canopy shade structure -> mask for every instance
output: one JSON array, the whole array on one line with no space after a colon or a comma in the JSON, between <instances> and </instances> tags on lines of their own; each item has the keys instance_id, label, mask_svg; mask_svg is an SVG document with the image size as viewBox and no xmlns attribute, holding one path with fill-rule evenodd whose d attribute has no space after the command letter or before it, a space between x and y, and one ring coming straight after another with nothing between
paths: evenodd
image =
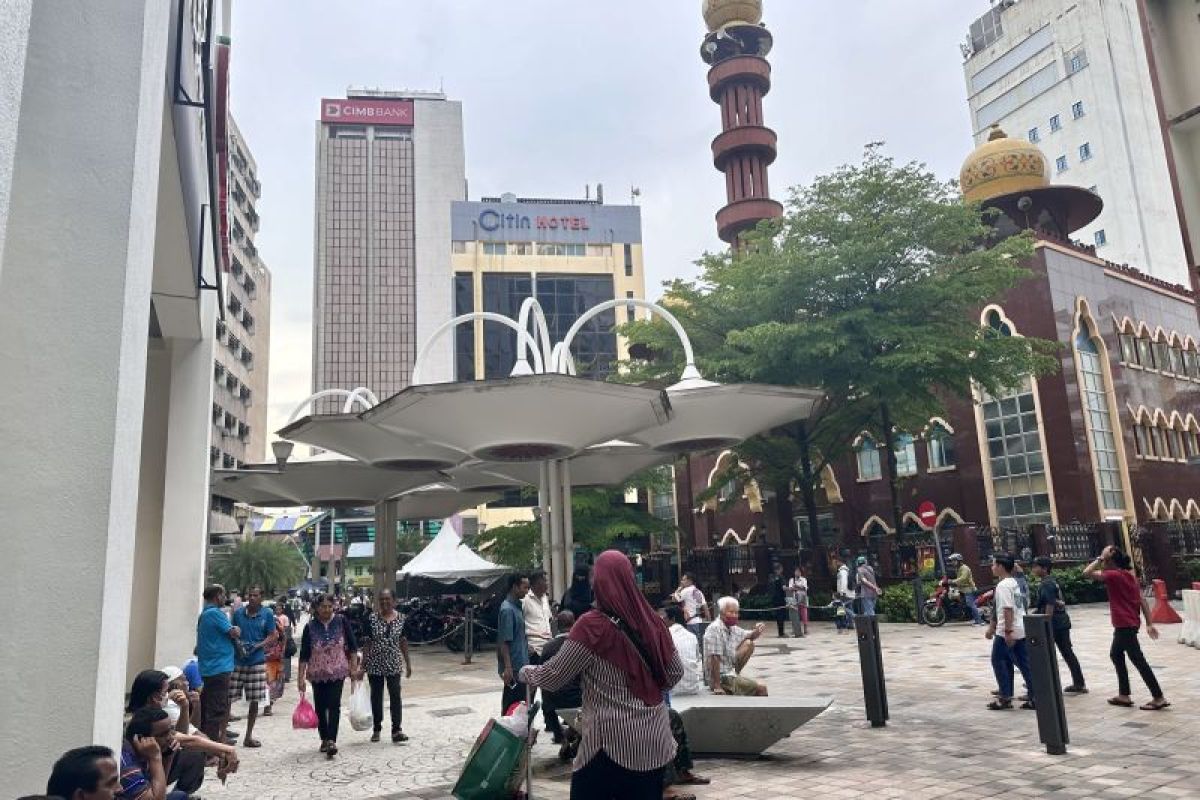
<instances>
[{"instance_id":1,"label":"canopy shade structure","mask_svg":"<svg viewBox=\"0 0 1200 800\"><path fill-rule=\"evenodd\" d=\"M637 444L621 441L610 441L584 449L569 460L572 485L576 487L617 487L633 476L643 470L669 462L672 456ZM473 461L451 470L449 474L457 480L461 477L467 482L485 482L489 476L497 476L531 486L539 486L541 467L535 463L514 463Z\"/></svg>"},{"instance_id":2,"label":"canopy shade structure","mask_svg":"<svg viewBox=\"0 0 1200 800\"><path fill-rule=\"evenodd\" d=\"M494 492L470 491L461 491L445 485L423 487L401 495L391 501L395 506L397 520L419 520L444 519L460 512L498 499L500 495Z\"/></svg>"},{"instance_id":3,"label":"canopy shade structure","mask_svg":"<svg viewBox=\"0 0 1200 800\"><path fill-rule=\"evenodd\" d=\"M502 576L512 572L511 568L495 564L481 557L464 544L452 525L447 521L433 540L414 558L396 572L396 579L408 577L424 577L446 584L464 580L481 587L486 587Z\"/></svg>"},{"instance_id":4,"label":"canopy shade structure","mask_svg":"<svg viewBox=\"0 0 1200 800\"><path fill-rule=\"evenodd\" d=\"M239 470L218 470L213 472L211 493L254 506L309 506L331 508L372 506L406 491L436 482L442 477L437 472L404 472L381 469L355 461L338 459L326 459L315 461L286 462L282 467L275 465L251 465Z\"/></svg>"},{"instance_id":5,"label":"canopy shade structure","mask_svg":"<svg viewBox=\"0 0 1200 800\"><path fill-rule=\"evenodd\" d=\"M465 452L438 445L424 437L394 430L383 429L363 420L358 414L331 414L306 416L277 431L281 438L337 452L354 459L380 468L411 471L445 470L469 458Z\"/></svg>"},{"instance_id":6,"label":"canopy shade structure","mask_svg":"<svg viewBox=\"0 0 1200 800\"><path fill-rule=\"evenodd\" d=\"M570 457L586 447L662 423L670 418L670 406L663 392L639 387L603 383L559 374L541 374L522 377L449 384L411 386L361 415L362 420L405 436L420 435L445 447L470 453L474 458L485 461L528 462Z\"/></svg>"},{"instance_id":7,"label":"canopy shade structure","mask_svg":"<svg viewBox=\"0 0 1200 800\"><path fill-rule=\"evenodd\" d=\"M693 382L668 389L672 418L661 425L643 429L627 438L664 453L679 454L731 447L759 433L789 422L807 418L823 397L822 392L812 389L746 384L721 385Z\"/></svg>"}]
</instances>

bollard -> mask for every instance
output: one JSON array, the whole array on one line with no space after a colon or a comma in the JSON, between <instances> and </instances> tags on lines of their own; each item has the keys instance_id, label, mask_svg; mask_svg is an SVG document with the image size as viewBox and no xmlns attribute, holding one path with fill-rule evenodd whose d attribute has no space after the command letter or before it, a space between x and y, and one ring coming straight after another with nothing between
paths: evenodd
<instances>
[{"instance_id":1,"label":"bollard","mask_svg":"<svg viewBox=\"0 0 1200 800\"><path fill-rule=\"evenodd\" d=\"M878 618L874 616L860 616L855 617L854 621L858 642L866 714L873 727L884 727L889 716L881 646L879 638Z\"/></svg>"},{"instance_id":2,"label":"bollard","mask_svg":"<svg viewBox=\"0 0 1200 800\"><path fill-rule=\"evenodd\" d=\"M1176 611L1171 607L1165 582L1160 579L1153 579L1152 584L1155 601L1151 616L1153 622L1159 624L1175 624L1183 621Z\"/></svg>"},{"instance_id":3,"label":"bollard","mask_svg":"<svg viewBox=\"0 0 1200 800\"><path fill-rule=\"evenodd\" d=\"M466 610L465 627L465 651L464 664L471 664L473 655L473 634L474 630L473 619L474 611L473 607L469 606Z\"/></svg>"},{"instance_id":4,"label":"bollard","mask_svg":"<svg viewBox=\"0 0 1200 800\"><path fill-rule=\"evenodd\" d=\"M1045 745L1048 754L1061 755L1066 753L1066 745L1069 741L1068 730L1052 627L1051 617L1043 614L1028 614L1023 617L1033 686L1029 687L1035 704L1040 741Z\"/></svg>"},{"instance_id":5,"label":"bollard","mask_svg":"<svg viewBox=\"0 0 1200 800\"><path fill-rule=\"evenodd\" d=\"M922 580L918 574L912 582L913 595L917 622L922 625L926 624L924 617L924 611L923 607L925 602L924 587Z\"/></svg>"}]
</instances>

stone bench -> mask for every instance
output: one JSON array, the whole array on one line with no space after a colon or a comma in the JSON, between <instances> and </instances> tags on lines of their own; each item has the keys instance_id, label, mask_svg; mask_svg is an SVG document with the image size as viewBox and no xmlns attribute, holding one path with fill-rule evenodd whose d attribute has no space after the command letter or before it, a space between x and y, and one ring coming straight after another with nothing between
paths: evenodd
<instances>
[{"instance_id":1,"label":"stone bench","mask_svg":"<svg viewBox=\"0 0 1200 800\"><path fill-rule=\"evenodd\" d=\"M832 698L820 696L808 697L787 697L779 696L757 697L721 696L706 693L672 697L670 706L681 715L693 754L711 756L758 756L821 713L832 704ZM558 709L559 715L573 727L578 725L579 709Z\"/></svg>"}]
</instances>

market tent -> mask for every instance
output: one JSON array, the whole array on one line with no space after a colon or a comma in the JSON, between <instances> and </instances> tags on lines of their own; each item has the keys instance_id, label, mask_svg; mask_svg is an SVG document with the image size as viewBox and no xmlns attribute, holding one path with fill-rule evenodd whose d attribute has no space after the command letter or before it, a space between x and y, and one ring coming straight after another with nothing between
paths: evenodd
<instances>
[{"instance_id":1,"label":"market tent","mask_svg":"<svg viewBox=\"0 0 1200 800\"><path fill-rule=\"evenodd\" d=\"M463 580L480 587L486 587L501 577L512 572L511 568L495 564L481 557L463 543L453 521L447 520L437 535L418 555L397 571L396 578L423 577L445 584L450 584Z\"/></svg>"}]
</instances>

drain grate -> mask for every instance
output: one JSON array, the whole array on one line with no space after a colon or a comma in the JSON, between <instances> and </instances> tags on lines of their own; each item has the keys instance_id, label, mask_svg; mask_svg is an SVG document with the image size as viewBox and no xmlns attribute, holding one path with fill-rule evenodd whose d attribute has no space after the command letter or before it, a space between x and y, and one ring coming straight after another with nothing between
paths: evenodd
<instances>
[{"instance_id":1,"label":"drain grate","mask_svg":"<svg viewBox=\"0 0 1200 800\"><path fill-rule=\"evenodd\" d=\"M439 709L428 712L430 716L439 717L447 717L465 715L473 713L474 709L467 707L452 707L454 708Z\"/></svg>"}]
</instances>

